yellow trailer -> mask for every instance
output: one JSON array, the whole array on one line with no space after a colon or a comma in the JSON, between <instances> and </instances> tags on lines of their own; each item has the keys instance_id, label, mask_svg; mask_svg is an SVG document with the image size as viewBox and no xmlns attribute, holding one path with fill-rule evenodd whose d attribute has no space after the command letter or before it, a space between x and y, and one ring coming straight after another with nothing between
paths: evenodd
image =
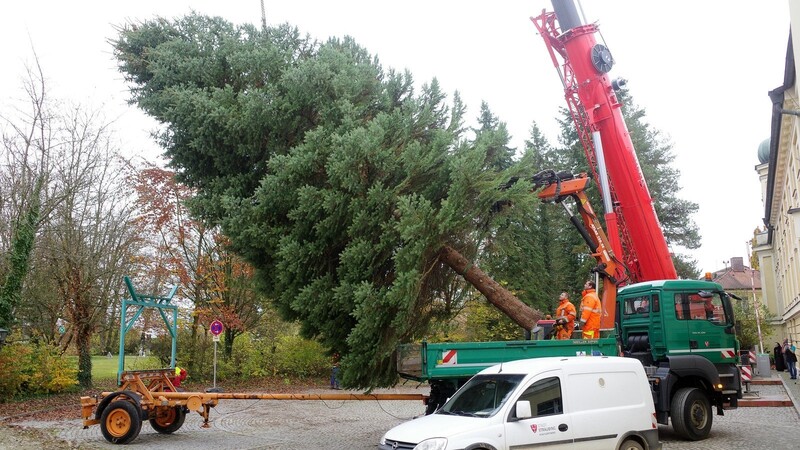
<instances>
[{"instance_id":1,"label":"yellow trailer","mask_svg":"<svg viewBox=\"0 0 800 450\"><path fill-rule=\"evenodd\" d=\"M178 430L183 424L187 413L194 410L204 418L202 427L209 427L208 421L210 409L214 407L223 399L258 400L414 400L426 402L428 396L421 394L356 394L352 393L306 394L234 393L204 392L178 392L169 378L175 374L173 368L122 372L119 390L112 392L104 392L94 396L81 397L82 414L84 429L99 423L104 439L115 444L126 444L134 440L139 434L144 421L148 419L155 432L166 434L170 434Z\"/></svg>"}]
</instances>

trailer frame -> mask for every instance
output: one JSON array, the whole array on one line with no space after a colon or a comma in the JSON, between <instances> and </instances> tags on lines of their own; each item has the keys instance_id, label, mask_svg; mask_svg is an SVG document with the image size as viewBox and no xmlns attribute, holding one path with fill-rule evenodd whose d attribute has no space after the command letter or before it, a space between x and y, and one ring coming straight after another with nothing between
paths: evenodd
<instances>
[{"instance_id":1,"label":"trailer frame","mask_svg":"<svg viewBox=\"0 0 800 450\"><path fill-rule=\"evenodd\" d=\"M426 403L429 396L422 394L331 393L327 394L256 393L192 392L179 391L172 383L170 377L175 374L172 368L160 369L125 371L120 376L120 385L117 391L81 397L83 428L99 424L104 438L109 442L115 444L127 444L137 437L145 420L159 433L170 434L178 430L183 424L187 413L194 411L203 417L202 428L209 428L209 413L222 399L251 400L358 400L416 400Z\"/></svg>"}]
</instances>

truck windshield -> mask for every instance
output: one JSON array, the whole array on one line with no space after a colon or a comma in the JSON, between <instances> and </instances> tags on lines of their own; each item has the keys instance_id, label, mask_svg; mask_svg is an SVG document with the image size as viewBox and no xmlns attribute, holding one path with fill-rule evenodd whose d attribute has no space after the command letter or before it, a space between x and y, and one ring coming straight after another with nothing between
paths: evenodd
<instances>
[{"instance_id":1,"label":"truck windshield","mask_svg":"<svg viewBox=\"0 0 800 450\"><path fill-rule=\"evenodd\" d=\"M722 325L728 323L728 318L723 303L721 292L710 292L702 291L697 293L684 293L675 295L675 308L676 318L680 320L700 320Z\"/></svg>"},{"instance_id":2,"label":"truck windshield","mask_svg":"<svg viewBox=\"0 0 800 450\"><path fill-rule=\"evenodd\" d=\"M476 417L489 417L495 414L507 400L509 396L526 376L522 374L489 374L485 375L478 375L469 380L436 414L460 415Z\"/></svg>"}]
</instances>

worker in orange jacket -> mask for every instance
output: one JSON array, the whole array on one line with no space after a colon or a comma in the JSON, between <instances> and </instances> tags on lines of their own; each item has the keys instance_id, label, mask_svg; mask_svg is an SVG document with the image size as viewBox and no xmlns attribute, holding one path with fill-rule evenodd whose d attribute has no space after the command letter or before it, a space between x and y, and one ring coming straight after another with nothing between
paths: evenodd
<instances>
[{"instance_id":1,"label":"worker in orange jacket","mask_svg":"<svg viewBox=\"0 0 800 450\"><path fill-rule=\"evenodd\" d=\"M178 392L185 391L181 387L181 383L186 379L188 375L186 370L180 367L176 366L175 369L175 376L170 380Z\"/></svg>"},{"instance_id":2,"label":"worker in orange jacket","mask_svg":"<svg viewBox=\"0 0 800 450\"><path fill-rule=\"evenodd\" d=\"M577 316L575 307L569 300L568 294L566 292L562 292L559 297L560 302L555 312L555 322L557 326L557 330L556 339L562 340L565 339L570 339L574 328L574 323Z\"/></svg>"},{"instance_id":3,"label":"worker in orange jacket","mask_svg":"<svg viewBox=\"0 0 800 450\"><path fill-rule=\"evenodd\" d=\"M596 286L594 282L590 280L585 283L583 292L582 293L580 325L583 339L599 339L599 332L602 306L596 292Z\"/></svg>"}]
</instances>

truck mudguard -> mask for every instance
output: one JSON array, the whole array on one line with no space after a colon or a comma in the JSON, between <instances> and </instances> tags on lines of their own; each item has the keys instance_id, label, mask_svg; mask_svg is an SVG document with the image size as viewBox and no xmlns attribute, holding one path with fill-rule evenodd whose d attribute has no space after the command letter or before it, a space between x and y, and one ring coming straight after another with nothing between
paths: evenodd
<instances>
[{"instance_id":1,"label":"truck mudguard","mask_svg":"<svg viewBox=\"0 0 800 450\"><path fill-rule=\"evenodd\" d=\"M705 357L697 355L686 355L684 356L668 356L670 371L681 378L691 376L699 377L705 380L710 384L719 384L719 375L716 367Z\"/></svg>"}]
</instances>

